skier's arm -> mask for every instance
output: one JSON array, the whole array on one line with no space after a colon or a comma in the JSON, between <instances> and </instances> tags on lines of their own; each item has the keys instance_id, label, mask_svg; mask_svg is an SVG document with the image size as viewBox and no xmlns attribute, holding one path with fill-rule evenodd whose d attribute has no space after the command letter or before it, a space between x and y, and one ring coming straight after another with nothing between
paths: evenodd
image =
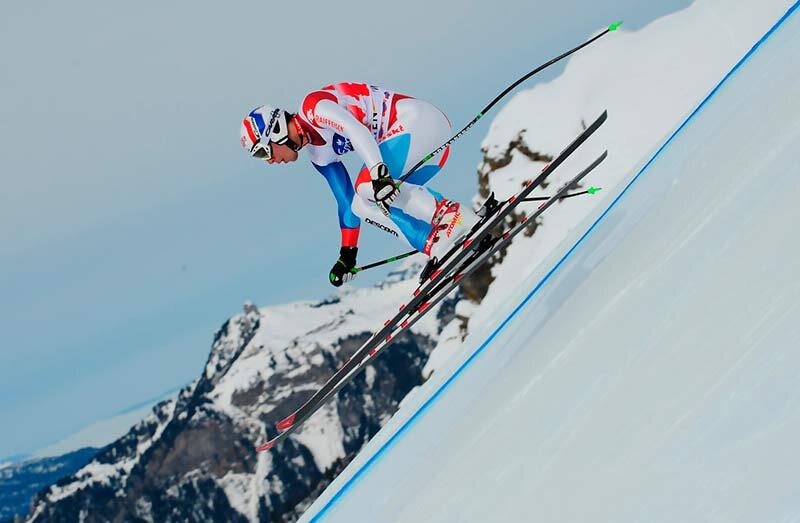
<instances>
[{"instance_id":1,"label":"skier's arm","mask_svg":"<svg viewBox=\"0 0 800 523\"><path fill-rule=\"evenodd\" d=\"M347 170L342 162L334 162L323 166L311 163L324 176L336 200L341 234L341 247L357 247L360 228L360 219L352 212L351 204L355 195L354 188Z\"/></svg>"},{"instance_id":2,"label":"skier's arm","mask_svg":"<svg viewBox=\"0 0 800 523\"><path fill-rule=\"evenodd\" d=\"M366 126L359 121L349 112L338 104L333 96L324 92L316 92L307 97L304 104L304 113L310 117L311 123L318 127L331 129L349 139L354 149L371 170L375 165L383 162L379 148L375 138Z\"/></svg>"}]
</instances>

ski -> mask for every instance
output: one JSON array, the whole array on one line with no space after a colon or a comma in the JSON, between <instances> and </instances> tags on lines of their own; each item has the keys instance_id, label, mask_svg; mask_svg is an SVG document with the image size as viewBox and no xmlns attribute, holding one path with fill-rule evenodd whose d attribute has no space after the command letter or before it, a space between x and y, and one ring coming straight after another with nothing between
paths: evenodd
<instances>
[{"instance_id":1,"label":"ski","mask_svg":"<svg viewBox=\"0 0 800 523\"><path fill-rule=\"evenodd\" d=\"M423 311L431 307L425 300L433 296L433 289L440 289L440 281L447 282L447 277L435 282L438 277L448 275L461 266L494 228L532 191L605 122L608 114L605 110L600 116L563 150L556 157L551 163L544 167L538 177L528 183L520 192L501 204L497 210L479 223L477 230L459 245L449 252L441 261L438 269L432 273L429 280L421 283L408 303L401 306L399 312L392 318L386 321L383 327L358 349L354 355L310 398L295 412L277 424L277 429L287 431L293 428L313 414L326 399L341 388L350 374L374 354L376 349L393 338L396 326L407 316L419 310ZM276 438L261 446L257 450L268 450L281 440L284 433L280 433ZM549 206L547 202L540 207ZM407 326L404 321L402 328Z\"/></svg>"},{"instance_id":2,"label":"ski","mask_svg":"<svg viewBox=\"0 0 800 523\"><path fill-rule=\"evenodd\" d=\"M542 170L539 176L531 182L519 193L503 203L497 211L479 224L478 230L440 260L439 268L432 273L429 280L421 284L410 301L400 307L400 312L394 317L386 321L384 326L353 355L334 375L331 379L294 413L280 422L276 427L280 430L284 430L290 426L299 418L304 419L305 412L313 408L314 404L328 393L342 377L346 376L374 346L378 344L389 334L404 315L403 311L406 307L411 311L421 303L424 296L429 293L430 285L438 276L447 274L471 252L470 246L478 245L482 239L514 209L517 203L531 192L602 125L608 117L605 111L546 166Z\"/></svg>"},{"instance_id":3,"label":"ski","mask_svg":"<svg viewBox=\"0 0 800 523\"><path fill-rule=\"evenodd\" d=\"M453 290L463 278L467 277L491 257L509 244L518 233L524 230L530 220L534 220L567 192L569 188L576 184L607 158L607 151L604 151L597 159L566 183L553 195L540 205L532 215L523 219L510 230L501 236L486 241L476 249L471 257L449 276L440 280L425 298L424 302L414 310L405 309L401 312L408 316L382 341L376 347L369 351L349 373L340 379L316 405L314 409L305 413L303 417L294 416L287 418L285 430L266 443L258 447L256 451L265 451L271 449L300 427L302 423L353 379L360 369L383 352L399 334L411 327Z\"/></svg>"}]
</instances>

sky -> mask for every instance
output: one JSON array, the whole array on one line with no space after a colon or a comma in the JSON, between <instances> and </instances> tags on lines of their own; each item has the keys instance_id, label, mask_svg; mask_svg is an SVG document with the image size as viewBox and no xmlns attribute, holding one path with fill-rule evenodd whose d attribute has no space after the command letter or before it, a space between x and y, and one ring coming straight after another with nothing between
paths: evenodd
<instances>
[{"instance_id":1,"label":"sky","mask_svg":"<svg viewBox=\"0 0 800 523\"><path fill-rule=\"evenodd\" d=\"M260 306L302 299L321 299L332 292L326 274L338 255L339 236L335 205L325 183L304 158L290 166L269 166L246 157L237 141L241 118L251 108L266 102L293 110L306 92L335 81L366 81L429 100L445 111L458 129L516 78L619 18L629 31L689 4L688 0L619 0L504 3L502 9L487 10L485 1L436 3L412 0L397 4L343 2L318 5L256 2L109 2L78 0L67 4L48 0L4 5L0 25L0 271L0 398L0 459L36 451L90 425L196 378L205 362L215 330L248 299ZM467 201L475 194L479 148L491 118L486 118L455 144L447 166L431 184L446 195ZM377 231L364 230L358 260L364 263L407 250L407 246ZM357 284L371 284L386 272L360 275ZM537 78L550 81L562 70L558 66Z\"/></svg>"}]
</instances>

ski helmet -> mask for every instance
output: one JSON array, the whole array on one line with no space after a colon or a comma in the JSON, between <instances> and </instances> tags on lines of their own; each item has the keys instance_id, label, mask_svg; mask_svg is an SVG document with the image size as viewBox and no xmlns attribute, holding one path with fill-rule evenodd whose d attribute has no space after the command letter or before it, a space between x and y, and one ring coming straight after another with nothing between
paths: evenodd
<instances>
[{"instance_id":1,"label":"ski helmet","mask_svg":"<svg viewBox=\"0 0 800 523\"><path fill-rule=\"evenodd\" d=\"M288 128L290 116L286 111L268 106L263 105L251 110L243 120L240 132L240 140L242 147L248 151L251 156L262 159L268 160L272 158L271 142L281 145L288 144L295 150L295 144L289 139Z\"/></svg>"}]
</instances>

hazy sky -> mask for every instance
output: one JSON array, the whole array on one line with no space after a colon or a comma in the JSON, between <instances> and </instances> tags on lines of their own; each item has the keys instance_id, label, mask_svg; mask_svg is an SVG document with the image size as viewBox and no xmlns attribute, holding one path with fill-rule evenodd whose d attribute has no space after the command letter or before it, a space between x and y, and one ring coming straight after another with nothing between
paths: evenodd
<instances>
[{"instance_id":1,"label":"hazy sky","mask_svg":"<svg viewBox=\"0 0 800 523\"><path fill-rule=\"evenodd\" d=\"M691 3L686 0L513 1L499 7L475 0L446 3L412 0L400 3L348 2L305 3L151 1L124 3L83 0L67 3L45 0L4 5L0 23L0 326L4 336L0 354L0 457L33 451L125 408L195 378L205 362L214 331L249 298L259 305L322 297L331 292L326 273L338 255L339 234L334 202L325 183L303 156L295 165L270 167L248 158L239 148L238 131L243 113L264 102L294 109L305 92L334 81L368 81L427 99L444 109L459 128L508 84L529 70L620 18L628 31ZM479 146L491 117L457 142L446 168L431 185L448 195L467 201L475 193ZM362 232L361 263L406 250L406 246L373 230ZM538 79L552 79L560 67ZM378 271L362 285L385 274Z\"/></svg>"}]
</instances>

